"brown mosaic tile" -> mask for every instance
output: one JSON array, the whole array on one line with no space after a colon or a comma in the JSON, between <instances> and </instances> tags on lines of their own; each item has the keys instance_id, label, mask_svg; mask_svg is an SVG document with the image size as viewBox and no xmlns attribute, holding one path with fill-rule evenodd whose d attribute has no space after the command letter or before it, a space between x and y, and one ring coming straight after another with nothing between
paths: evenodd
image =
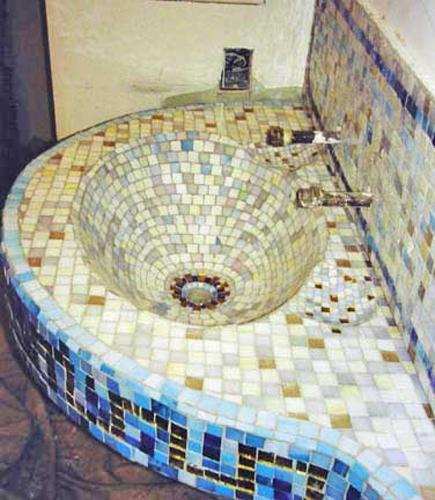
<instances>
[{"instance_id":1,"label":"brown mosaic tile","mask_svg":"<svg viewBox=\"0 0 435 500\"><path fill-rule=\"evenodd\" d=\"M345 245L345 249L349 252L351 253L355 253L359 252L359 249L357 245Z\"/></svg>"},{"instance_id":2,"label":"brown mosaic tile","mask_svg":"<svg viewBox=\"0 0 435 500\"><path fill-rule=\"evenodd\" d=\"M28 258L28 263L30 267L40 267L42 262L42 259L38 257L32 257Z\"/></svg>"},{"instance_id":3,"label":"brown mosaic tile","mask_svg":"<svg viewBox=\"0 0 435 500\"><path fill-rule=\"evenodd\" d=\"M410 341L408 345L407 351L409 355L411 360L414 362L416 354L415 348Z\"/></svg>"},{"instance_id":4,"label":"brown mosaic tile","mask_svg":"<svg viewBox=\"0 0 435 500\"><path fill-rule=\"evenodd\" d=\"M382 357L384 361L389 362L400 362L400 360L397 354L398 353L396 353L392 351L381 351Z\"/></svg>"},{"instance_id":5,"label":"brown mosaic tile","mask_svg":"<svg viewBox=\"0 0 435 500\"><path fill-rule=\"evenodd\" d=\"M65 233L62 231L50 231L49 235L49 239L56 240L63 240L65 236Z\"/></svg>"},{"instance_id":6,"label":"brown mosaic tile","mask_svg":"<svg viewBox=\"0 0 435 500\"><path fill-rule=\"evenodd\" d=\"M92 295L88 297L88 304L91 305L98 305L102 306L105 305L106 300L105 297Z\"/></svg>"},{"instance_id":7,"label":"brown mosaic tile","mask_svg":"<svg viewBox=\"0 0 435 500\"><path fill-rule=\"evenodd\" d=\"M435 418L434 415L434 413L430 404L428 403L424 403L423 406L425 412L428 417L428 418L433 419Z\"/></svg>"}]
</instances>

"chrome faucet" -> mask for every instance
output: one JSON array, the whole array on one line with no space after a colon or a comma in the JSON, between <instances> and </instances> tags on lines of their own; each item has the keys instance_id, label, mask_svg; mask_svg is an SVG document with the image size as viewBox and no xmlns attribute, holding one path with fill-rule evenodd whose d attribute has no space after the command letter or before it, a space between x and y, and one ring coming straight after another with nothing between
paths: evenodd
<instances>
[{"instance_id":1,"label":"chrome faucet","mask_svg":"<svg viewBox=\"0 0 435 500\"><path fill-rule=\"evenodd\" d=\"M267 130L266 137L266 145L274 147L285 147L286 145L303 144L336 144L340 143L341 129L339 128L335 131L305 130L291 130L287 135L281 126L272 126Z\"/></svg>"},{"instance_id":2,"label":"chrome faucet","mask_svg":"<svg viewBox=\"0 0 435 500\"><path fill-rule=\"evenodd\" d=\"M371 193L338 191L339 192L326 191L318 186L311 186L308 188L300 188L296 193L296 203L298 207L303 208L326 207L369 207L373 201L373 197Z\"/></svg>"}]
</instances>

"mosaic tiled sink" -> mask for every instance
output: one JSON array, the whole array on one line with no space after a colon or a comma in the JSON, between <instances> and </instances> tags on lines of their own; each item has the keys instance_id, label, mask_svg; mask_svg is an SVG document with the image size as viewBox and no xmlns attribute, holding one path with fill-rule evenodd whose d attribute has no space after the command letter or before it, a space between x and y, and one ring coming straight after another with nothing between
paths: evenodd
<instances>
[{"instance_id":1,"label":"mosaic tiled sink","mask_svg":"<svg viewBox=\"0 0 435 500\"><path fill-rule=\"evenodd\" d=\"M183 322L206 325L246 322L269 312L287 300L299 289L314 266L323 257L327 236L323 214L318 210L298 210L295 205L295 191L303 184L298 174L263 165L252 152L228 138L191 132L180 132L142 138L116 149L101 160L84 176L75 199L73 215L77 237L83 247L85 258L109 289L126 298L137 307Z\"/></svg>"},{"instance_id":2,"label":"mosaic tiled sink","mask_svg":"<svg viewBox=\"0 0 435 500\"><path fill-rule=\"evenodd\" d=\"M283 124L287 132L312 127L302 108L283 103L279 105L228 105L225 109L226 124L217 123L222 110L214 106L197 106L143 112L114 120L64 140L28 165L14 184L3 213L3 231L0 258L2 298L9 305L11 331L17 350L43 392L77 425L127 459L215 496L246 499L294 498L370 499L419 499L418 486L429 482L432 471L429 449L435 438L409 356L351 222L341 207L325 210L326 226L322 216L308 210L297 211L292 203L296 189L314 182L330 190L335 184L318 150L266 151L270 165L255 147L252 155L238 145L260 144L269 125ZM234 279L229 275L231 252L218 270L204 267L195 272L181 264L160 272L163 301L171 309L142 309L142 301L153 302L126 271L141 255L125 251L131 241L143 244L140 234L131 239L133 225L158 223L166 229L174 225L169 217L184 216L188 227L180 234L193 235L195 217L205 217L196 224L199 232L210 214L184 213L184 203L172 199L176 175L182 175L183 162L174 159L195 154L195 144L214 150L199 152L192 180L175 184L225 192L230 203L190 203L194 207L226 208L225 228L240 230L240 239L248 250ZM295 289L321 254L328 234L325 258L313 269L297 294L271 313L241 324L197 326L172 320L170 314L187 322L194 315L216 321L214 314L230 306L238 297L252 300L243 287L236 289L235 280L241 278L249 257L286 260L271 248L270 237L304 270L290 269ZM161 244L155 247L171 264L170 235L181 236L177 231L156 234ZM261 231L259 249L255 249L255 239L244 238L252 215ZM285 300L288 292L273 271L264 265L264 271ZM243 251L222 229L217 246ZM135 177L140 172L156 173L161 169L161 183ZM212 159L222 159L221 169L229 175L211 175L218 166ZM194 307L213 299L218 303L211 309ZM178 135L169 131L195 129L196 135ZM147 198L130 189L146 189L149 182ZM106 215L120 226L103 225ZM187 255L215 254L188 249ZM153 166L136 166L153 158ZM261 209L254 204L264 192ZM161 151L171 144L179 150ZM218 135L230 135L236 142L222 138ZM179 162L180 172L172 172Z\"/></svg>"}]
</instances>

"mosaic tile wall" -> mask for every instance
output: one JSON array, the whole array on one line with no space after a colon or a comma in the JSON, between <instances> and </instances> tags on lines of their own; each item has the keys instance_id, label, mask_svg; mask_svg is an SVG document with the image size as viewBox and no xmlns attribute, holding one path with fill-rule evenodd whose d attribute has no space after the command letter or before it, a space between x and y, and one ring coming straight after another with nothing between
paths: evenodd
<instances>
[{"instance_id":1,"label":"mosaic tile wall","mask_svg":"<svg viewBox=\"0 0 435 500\"><path fill-rule=\"evenodd\" d=\"M409 353L414 360L423 386L430 401L434 403L435 379L434 365L435 353L435 282L434 278L435 238L435 98L421 83L411 69L397 54L378 26L365 12L362 0L318 0L316 6L316 11L306 84L306 94L318 120L329 130L341 125L343 145L334 149L335 169L346 187L356 190L372 190L375 201L370 211L359 211L358 219L378 268L383 275L389 300L393 304L395 319L403 325Z\"/></svg>"}]
</instances>

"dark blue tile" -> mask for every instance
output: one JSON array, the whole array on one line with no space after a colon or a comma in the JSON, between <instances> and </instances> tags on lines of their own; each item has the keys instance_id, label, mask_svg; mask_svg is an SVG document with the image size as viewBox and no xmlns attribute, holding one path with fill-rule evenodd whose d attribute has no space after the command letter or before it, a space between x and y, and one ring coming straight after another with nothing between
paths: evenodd
<instances>
[{"instance_id":1,"label":"dark blue tile","mask_svg":"<svg viewBox=\"0 0 435 500\"><path fill-rule=\"evenodd\" d=\"M119 395L119 384L115 381L112 379L108 377L107 380L107 386L108 390L114 393Z\"/></svg>"},{"instance_id":2,"label":"dark blue tile","mask_svg":"<svg viewBox=\"0 0 435 500\"><path fill-rule=\"evenodd\" d=\"M349 466L343 462L338 459L335 459L333 467L333 471L338 473L339 474L344 477L346 476L349 469Z\"/></svg>"},{"instance_id":3,"label":"dark blue tile","mask_svg":"<svg viewBox=\"0 0 435 500\"><path fill-rule=\"evenodd\" d=\"M361 498L361 493L357 489L350 485L346 495L346 500L360 500Z\"/></svg>"},{"instance_id":4,"label":"dark blue tile","mask_svg":"<svg viewBox=\"0 0 435 500\"><path fill-rule=\"evenodd\" d=\"M204 437L204 447L211 447L220 448L221 444L221 438L211 434L205 432Z\"/></svg>"},{"instance_id":5,"label":"dark blue tile","mask_svg":"<svg viewBox=\"0 0 435 500\"><path fill-rule=\"evenodd\" d=\"M166 406L154 400L151 401L152 412L157 414L164 418L169 419L170 415L170 409Z\"/></svg>"},{"instance_id":6,"label":"dark blue tile","mask_svg":"<svg viewBox=\"0 0 435 500\"><path fill-rule=\"evenodd\" d=\"M260 474L256 474L255 479L257 483L270 486L271 484L272 486L272 477L267 477Z\"/></svg>"},{"instance_id":7,"label":"dark blue tile","mask_svg":"<svg viewBox=\"0 0 435 500\"><path fill-rule=\"evenodd\" d=\"M220 450L219 448L203 446L203 454L204 456L213 460L219 461L220 459Z\"/></svg>"},{"instance_id":8,"label":"dark blue tile","mask_svg":"<svg viewBox=\"0 0 435 500\"><path fill-rule=\"evenodd\" d=\"M273 487L277 490L283 491L284 492L291 493L292 487L291 483L275 478L273 480Z\"/></svg>"},{"instance_id":9,"label":"dark blue tile","mask_svg":"<svg viewBox=\"0 0 435 500\"><path fill-rule=\"evenodd\" d=\"M154 453L155 443L155 439L154 439L150 436L141 432L140 446L140 450L147 454L152 456Z\"/></svg>"}]
</instances>

